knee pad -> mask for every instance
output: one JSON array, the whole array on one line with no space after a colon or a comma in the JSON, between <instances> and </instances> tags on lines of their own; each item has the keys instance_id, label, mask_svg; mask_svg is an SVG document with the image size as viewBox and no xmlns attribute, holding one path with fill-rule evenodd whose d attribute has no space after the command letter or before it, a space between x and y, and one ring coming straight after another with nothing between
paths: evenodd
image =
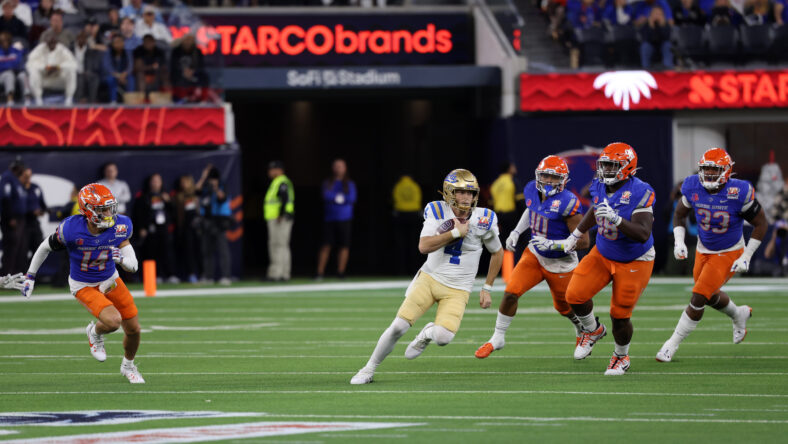
<instances>
[{"instance_id":1,"label":"knee pad","mask_svg":"<svg viewBox=\"0 0 788 444\"><path fill-rule=\"evenodd\" d=\"M432 329L432 338L438 346L444 346L448 344L454 339L455 333L453 333L449 330L439 325L435 325Z\"/></svg>"},{"instance_id":2,"label":"knee pad","mask_svg":"<svg viewBox=\"0 0 788 444\"><path fill-rule=\"evenodd\" d=\"M409 322L404 319L397 317L392 323L389 328L390 331L399 338L405 334L411 326Z\"/></svg>"}]
</instances>

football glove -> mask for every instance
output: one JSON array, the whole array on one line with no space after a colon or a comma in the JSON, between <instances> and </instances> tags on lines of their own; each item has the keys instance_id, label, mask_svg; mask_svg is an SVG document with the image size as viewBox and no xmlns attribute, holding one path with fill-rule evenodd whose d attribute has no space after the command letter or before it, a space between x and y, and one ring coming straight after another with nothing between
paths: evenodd
<instances>
[{"instance_id":1,"label":"football glove","mask_svg":"<svg viewBox=\"0 0 788 444\"><path fill-rule=\"evenodd\" d=\"M597 204L595 207L595 213L597 217L601 217L608 221L617 226L621 223L622 218L609 205L606 199L601 203Z\"/></svg>"},{"instance_id":2,"label":"football glove","mask_svg":"<svg viewBox=\"0 0 788 444\"><path fill-rule=\"evenodd\" d=\"M509 235L506 241L505 246L506 244L506 249L513 252L515 251L520 234L517 230L513 230Z\"/></svg>"},{"instance_id":3,"label":"football glove","mask_svg":"<svg viewBox=\"0 0 788 444\"><path fill-rule=\"evenodd\" d=\"M679 260L683 260L687 259L688 254L688 250L686 245L682 242L675 242L674 247L674 255L675 259Z\"/></svg>"},{"instance_id":4,"label":"football glove","mask_svg":"<svg viewBox=\"0 0 788 444\"><path fill-rule=\"evenodd\" d=\"M742 254L733 264L730 271L733 272L747 272L749 268L750 258L748 255Z\"/></svg>"},{"instance_id":5,"label":"football glove","mask_svg":"<svg viewBox=\"0 0 788 444\"><path fill-rule=\"evenodd\" d=\"M24 287L25 277L22 273L17 273L13 275L7 275L0 278L0 287L8 289L16 289L21 291Z\"/></svg>"},{"instance_id":6,"label":"football glove","mask_svg":"<svg viewBox=\"0 0 788 444\"><path fill-rule=\"evenodd\" d=\"M112 247L111 251L113 263L114 262L117 264L121 264L123 260L123 256L120 250L121 249L115 248L117 247Z\"/></svg>"},{"instance_id":7,"label":"football glove","mask_svg":"<svg viewBox=\"0 0 788 444\"><path fill-rule=\"evenodd\" d=\"M31 296L34 288L35 282L35 276L29 273L25 275L21 290L22 295L27 298Z\"/></svg>"},{"instance_id":8,"label":"football glove","mask_svg":"<svg viewBox=\"0 0 788 444\"><path fill-rule=\"evenodd\" d=\"M541 236L533 236L533 237L530 243L533 247L541 251L548 251L554 249L555 243L554 241Z\"/></svg>"}]
</instances>

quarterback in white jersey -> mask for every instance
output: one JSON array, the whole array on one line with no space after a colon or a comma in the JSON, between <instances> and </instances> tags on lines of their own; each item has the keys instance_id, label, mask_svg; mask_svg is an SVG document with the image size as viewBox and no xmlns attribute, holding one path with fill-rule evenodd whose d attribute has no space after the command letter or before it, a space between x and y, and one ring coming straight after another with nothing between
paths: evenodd
<instances>
[{"instance_id":1,"label":"quarterback in white jersey","mask_svg":"<svg viewBox=\"0 0 788 444\"><path fill-rule=\"evenodd\" d=\"M408 346L405 352L406 358L413 359L420 356L429 343L434 341L440 346L450 343L458 330L472 289L483 247L492 254L485 283L480 293L480 307L487 309L491 304L490 290L503 262L503 252L495 213L491 210L476 207L479 195L479 184L470 171L462 169L452 170L443 182L443 201L430 202L424 210L424 223L419 242L419 251L429 256L406 291L406 296L393 322L382 334L368 362L351 380L351 384L366 384L372 382L376 368L393 349L394 345L421 316L434 304L438 304L435 321L428 323Z\"/></svg>"}]
</instances>

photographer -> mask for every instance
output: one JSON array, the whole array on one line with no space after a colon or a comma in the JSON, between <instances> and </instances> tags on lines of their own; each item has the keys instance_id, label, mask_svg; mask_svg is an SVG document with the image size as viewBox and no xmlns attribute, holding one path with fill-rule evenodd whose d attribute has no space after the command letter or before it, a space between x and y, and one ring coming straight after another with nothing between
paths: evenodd
<instances>
[{"instance_id":1,"label":"photographer","mask_svg":"<svg viewBox=\"0 0 788 444\"><path fill-rule=\"evenodd\" d=\"M218 255L220 276L218 283L222 285L227 285L231 284L230 275L230 258L229 245L225 233L229 229L231 220L231 211L228 197L220 181L220 173L218 169L209 163L203 171L201 177L195 185L195 189L200 196L200 213L202 220L203 281L213 283L215 274L215 256Z\"/></svg>"}]
</instances>

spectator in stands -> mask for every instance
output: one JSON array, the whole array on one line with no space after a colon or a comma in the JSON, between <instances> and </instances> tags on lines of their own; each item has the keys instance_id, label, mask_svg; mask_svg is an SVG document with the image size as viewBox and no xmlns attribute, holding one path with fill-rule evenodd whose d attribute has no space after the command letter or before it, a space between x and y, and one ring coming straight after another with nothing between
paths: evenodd
<instances>
[{"instance_id":1,"label":"spectator in stands","mask_svg":"<svg viewBox=\"0 0 788 444\"><path fill-rule=\"evenodd\" d=\"M669 69L674 67L671 39L671 31L662 8L657 6L650 9L648 20L646 24L640 28L641 42L640 50L642 67L648 69L652 64L652 58L657 48L661 53L663 67Z\"/></svg>"},{"instance_id":2,"label":"spectator in stands","mask_svg":"<svg viewBox=\"0 0 788 444\"><path fill-rule=\"evenodd\" d=\"M665 23L672 26L674 22L671 8L667 0L645 0L635 4L635 25L640 27L641 26L650 25L652 18L652 14L651 13L653 9L658 8L662 10L662 14L664 18Z\"/></svg>"},{"instance_id":3,"label":"spectator in stands","mask_svg":"<svg viewBox=\"0 0 788 444\"><path fill-rule=\"evenodd\" d=\"M43 87L65 89L65 103L68 107L72 104L77 84L77 62L73 55L66 46L58 42L56 35L50 34L48 40L42 42L29 54L26 66L31 91L37 105L41 105L43 101Z\"/></svg>"},{"instance_id":4,"label":"spectator in stands","mask_svg":"<svg viewBox=\"0 0 788 444\"><path fill-rule=\"evenodd\" d=\"M0 32L5 31L9 32L13 38L21 38L27 40L28 30L24 23L14 15L14 4L9 0L4 0L0 6L2 9L2 16L0 16Z\"/></svg>"},{"instance_id":5,"label":"spectator in stands","mask_svg":"<svg viewBox=\"0 0 788 444\"><path fill-rule=\"evenodd\" d=\"M594 0L583 0L578 4L572 1L572 5L568 4L567 18L571 24L575 29L586 29L595 26L601 26L602 14L603 11L599 3Z\"/></svg>"},{"instance_id":6,"label":"spectator in stands","mask_svg":"<svg viewBox=\"0 0 788 444\"><path fill-rule=\"evenodd\" d=\"M75 39L74 34L68 29L64 29L63 24L63 12L59 10L55 10L50 17L50 27L40 35L40 42L46 42L50 40L50 37L54 37L56 40L67 48L71 47Z\"/></svg>"},{"instance_id":7,"label":"spectator in stands","mask_svg":"<svg viewBox=\"0 0 788 444\"><path fill-rule=\"evenodd\" d=\"M99 28L99 33L102 37L102 41L107 43L110 42L113 34L120 32L120 21L119 12L116 7L111 7L107 12L107 16L108 20L106 23L102 23Z\"/></svg>"},{"instance_id":8,"label":"spectator in stands","mask_svg":"<svg viewBox=\"0 0 788 444\"><path fill-rule=\"evenodd\" d=\"M697 0L682 0L674 6L673 11L674 22L678 26L690 25L703 26L707 20L705 14L697 2Z\"/></svg>"},{"instance_id":9,"label":"spectator in stands","mask_svg":"<svg viewBox=\"0 0 788 444\"><path fill-rule=\"evenodd\" d=\"M149 34L144 36L142 45L134 50L133 55L134 63L135 81L138 91L145 93L156 92L164 90L169 90L169 77L167 71L166 56L163 50L156 46L155 39Z\"/></svg>"},{"instance_id":10,"label":"spectator in stands","mask_svg":"<svg viewBox=\"0 0 788 444\"><path fill-rule=\"evenodd\" d=\"M142 38L138 36L134 33L134 23L133 19L129 18L122 18L120 28L120 33L124 38L124 46L127 51L132 52L142 45Z\"/></svg>"},{"instance_id":11,"label":"spectator in stands","mask_svg":"<svg viewBox=\"0 0 788 444\"><path fill-rule=\"evenodd\" d=\"M615 1L609 2L603 13L603 17L609 24L614 25L623 26L632 24L634 17L634 7L625 0L613 0Z\"/></svg>"},{"instance_id":12,"label":"spectator in stands","mask_svg":"<svg viewBox=\"0 0 788 444\"><path fill-rule=\"evenodd\" d=\"M773 275L785 276L788 266L788 224L784 219L779 219L775 223L771 233L771 237L764 247L764 258L773 264Z\"/></svg>"},{"instance_id":13,"label":"spectator in stands","mask_svg":"<svg viewBox=\"0 0 788 444\"><path fill-rule=\"evenodd\" d=\"M75 6L73 0L54 0L54 7L56 10L60 10L65 14L79 14L79 10Z\"/></svg>"},{"instance_id":14,"label":"spectator in stands","mask_svg":"<svg viewBox=\"0 0 788 444\"><path fill-rule=\"evenodd\" d=\"M33 13L33 25L45 29L50 26L50 20L51 16L55 10L53 4L53 0L40 0L38 6Z\"/></svg>"},{"instance_id":15,"label":"spectator in stands","mask_svg":"<svg viewBox=\"0 0 788 444\"><path fill-rule=\"evenodd\" d=\"M199 272L199 266L198 262L200 247L200 241L199 230L201 222L200 217L200 200L196 193L194 178L189 174L179 177L177 189L174 200L175 206L175 246L181 259L177 262L182 269L180 274L191 283L196 283Z\"/></svg>"},{"instance_id":16,"label":"spectator in stands","mask_svg":"<svg viewBox=\"0 0 788 444\"><path fill-rule=\"evenodd\" d=\"M116 162L106 162L101 169L102 179L98 181L98 183L107 187L112 193L118 203L118 214L127 214L128 205L132 197L129 186L126 182L118 178L118 168Z\"/></svg>"},{"instance_id":17,"label":"spectator in stands","mask_svg":"<svg viewBox=\"0 0 788 444\"><path fill-rule=\"evenodd\" d=\"M2 245L3 249L2 266L0 270L0 274L11 274L23 271L27 264L23 249L24 232L25 228L26 196L24 188L20 182L20 178L25 169L24 163L17 157L11 164L0 180L0 230L2 234Z\"/></svg>"},{"instance_id":18,"label":"spectator in stands","mask_svg":"<svg viewBox=\"0 0 788 444\"><path fill-rule=\"evenodd\" d=\"M202 100L205 95L203 91L209 86L208 77L204 67L204 60L202 52L197 48L195 38L193 34L186 34L181 40L179 45L174 48L171 54L170 59L171 66L170 70L173 89L173 98L178 101L185 102L198 102Z\"/></svg>"},{"instance_id":19,"label":"spectator in stands","mask_svg":"<svg viewBox=\"0 0 788 444\"><path fill-rule=\"evenodd\" d=\"M729 0L715 0L714 6L711 11L709 21L712 26L723 26L730 25L737 26L743 19L736 9L731 7Z\"/></svg>"},{"instance_id":20,"label":"spectator in stands","mask_svg":"<svg viewBox=\"0 0 788 444\"><path fill-rule=\"evenodd\" d=\"M33 15L31 7L28 4L20 2L19 0L9 0L14 7L14 15L18 18L24 23L27 28L31 27L33 23Z\"/></svg>"},{"instance_id":21,"label":"spectator in stands","mask_svg":"<svg viewBox=\"0 0 788 444\"><path fill-rule=\"evenodd\" d=\"M424 208L422 200L422 190L418 183L408 174L403 174L394 186L392 192L394 225L393 230L396 272L401 275L412 275L419 266L419 256L418 251L412 247L412 239L418 237L422 224L422 212Z\"/></svg>"},{"instance_id":22,"label":"spectator in stands","mask_svg":"<svg viewBox=\"0 0 788 444\"><path fill-rule=\"evenodd\" d=\"M156 261L157 275L161 281L165 276L170 283L178 283L179 279L175 276L172 244L172 240L169 229L172 222L173 211L169 193L164 190L161 174L153 173L145 182L142 191L135 201L133 218L136 234L141 245L140 252L142 260L150 259Z\"/></svg>"},{"instance_id":23,"label":"spectator in stands","mask_svg":"<svg viewBox=\"0 0 788 444\"><path fill-rule=\"evenodd\" d=\"M751 0L745 3L744 16L744 20L747 25L774 24L782 25L782 14L784 6L782 3L776 3L771 0Z\"/></svg>"},{"instance_id":24,"label":"spectator in stands","mask_svg":"<svg viewBox=\"0 0 788 444\"><path fill-rule=\"evenodd\" d=\"M105 41L103 35L99 32L100 28L97 19L92 16L87 18L83 30L88 36L88 44L90 48L101 51L106 51L108 41Z\"/></svg>"},{"instance_id":25,"label":"spectator in stands","mask_svg":"<svg viewBox=\"0 0 788 444\"><path fill-rule=\"evenodd\" d=\"M348 177L346 162L342 159L335 159L332 164L332 176L323 182L322 189L324 208L323 243L319 252L316 280L322 280L330 256L331 246L339 247L337 258L337 270L339 278L344 278L348 260L352 229L353 210L357 195L355 183Z\"/></svg>"},{"instance_id":26,"label":"spectator in stands","mask_svg":"<svg viewBox=\"0 0 788 444\"><path fill-rule=\"evenodd\" d=\"M121 9L119 13L121 19L127 17L133 20L137 20L142 18L144 10L145 5L143 5L142 0L130 0L129 4ZM159 11L155 9L155 19L157 22L164 23L164 21Z\"/></svg>"},{"instance_id":27,"label":"spectator in stands","mask_svg":"<svg viewBox=\"0 0 788 444\"><path fill-rule=\"evenodd\" d=\"M32 182L32 169L26 168L20 177L20 181L26 192L25 225L23 246L25 247L23 258L27 259L28 254L32 255L43 240L43 235L39 221L39 217L48 211L41 188L36 184Z\"/></svg>"},{"instance_id":28,"label":"spectator in stands","mask_svg":"<svg viewBox=\"0 0 788 444\"><path fill-rule=\"evenodd\" d=\"M116 34L112 38L110 49L104 55L103 67L104 67L105 78L109 89L110 100L113 104L118 102L118 93L130 92L135 90L133 68L133 62L130 52L124 49L125 42L122 35Z\"/></svg>"},{"instance_id":29,"label":"spectator in stands","mask_svg":"<svg viewBox=\"0 0 788 444\"><path fill-rule=\"evenodd\" d=\"M89 35L85 30L78 34L72 50L77 63L77 88L75 96L78 103L96 103L98 94L103 53L100 51L89 46Z\"/></svg>"},{"instance_id":30,"label":"spectator in stands","mask_svg":"<svg viewBox=\"0 0 788 444\"><path fill-rule=\"evenodd\" d=\"M563 26L566 18L567 0L542 0L541 7L542 11L548 16L550 34L554 40L559 40L563 31Z\"/></svg>"},{"instance_id":31,"label":"spectator in stands","mask_svg":"<svg viewBox=\"0 0 788 444\"><path fill-rule=\"evenodd\" d=\"M17 83L20 87L26 104L29 104L30 98L30 91L28 85L27 76L24 67L24 53L21 49L13 47L11 34L7 31L2 31L0 34L0 82L4 87L7 99L6 103L10 105L14 103L14 99Z\"/></svg>"},{"instance_id":32,"label":"spectator in stands","mask_svg":"<svg viewBox=\"0 0 788 444\"><path fill-rule=\"evenodd\" d=\"M220 277L219 284L224 285L230 285L230 266L231 268L229 245L225 232L230 228L232 212L230 206L230 200L221 183L219 170L209 163L204 170L195 187L200 196L200 214L202 218L202 228L203 282L214 282L216 260L218 256Z\"/></svg>"},{"instance_id":33,"label":"spectator in stands","mask_svg":"<svg viewBox=\"0 0 788 444\"><path fill-rule=\"evenodd\" d=\"M172 36L168 28L162 23L155 21L155 8L147 4L144 8L142 18L137 20L135 26L135 34L140 37L143 37L147 35L152 35L156 41L163 42L168 45L173 41Z\"/></svg>"}]
</instances>

